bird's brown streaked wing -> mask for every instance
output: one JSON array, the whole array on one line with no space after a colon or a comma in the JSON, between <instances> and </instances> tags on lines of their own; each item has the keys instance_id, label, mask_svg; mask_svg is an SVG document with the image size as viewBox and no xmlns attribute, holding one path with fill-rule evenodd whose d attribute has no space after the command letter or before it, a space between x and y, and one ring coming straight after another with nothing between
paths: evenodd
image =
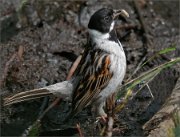
<instances>
[{"instance_id":1,"label":"bird's brown streaked wing","mask_svg":"<svg viewBox=\"0 0 180 137\"><path fill-rule=\"evenodd\" d=\"M102 90L104 88L107 86L113 74L114 73L110 72L110 67L111 63L109 54L104 51L95 49L97 50L90 50L90 51L86 57L82 58L84 60L81 60L78 71L76 75L81 76L82 76L77 86L74 90L72 105L72 111L70 115L74 115L81 111L82 109L88 105L93 98L97 97L97 96Z\"/></svg>"}]
</instances>

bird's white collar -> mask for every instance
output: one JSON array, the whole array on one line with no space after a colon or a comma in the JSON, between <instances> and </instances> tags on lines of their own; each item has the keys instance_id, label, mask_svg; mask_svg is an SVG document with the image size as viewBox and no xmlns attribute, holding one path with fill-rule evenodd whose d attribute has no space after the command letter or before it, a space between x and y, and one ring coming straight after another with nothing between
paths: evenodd
<instances>
[{"instance_id":1,"label":"bird's white collar","mask_svg":"<svg viewBox=\"0 0 180 137\"><path fill-rule=\"evenodd\" d=\"M109 33L110 32L114 29L115 22L113 21L111 24Z\"/></svg>"},{"instance_id":2,"label":"bird's white collar","mask_svg":"<svg viewBox=\"0 0 180 137\"><path fill-rule=\"evenodd\" d=\"M111 24L110 29L108 33L102 33L96 30L92 29L88 29L90 35L93 40L94 38L97 39L109 39L110 36L109 32L111 32L113 30L115 22L114 24L114 20Z\"/></svg>"},{"instance_id":3,"label":"bird's white collar","mask_svg":"<svg viewBox=\"0 0 180 137\"><path fill-rule=\"evenodd\" d=\"M98 31L93 29L89 29L89 33L91 38L94 39L94 38L97 39L108 39L110 37L109 33L102 33Z\"/></svg>"}]
</instances>

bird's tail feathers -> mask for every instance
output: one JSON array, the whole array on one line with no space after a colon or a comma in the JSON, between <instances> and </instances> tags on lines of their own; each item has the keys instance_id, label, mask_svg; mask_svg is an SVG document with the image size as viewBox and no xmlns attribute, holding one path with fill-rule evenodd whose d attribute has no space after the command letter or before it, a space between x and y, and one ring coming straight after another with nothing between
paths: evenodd
<instances>
[{"instance_id":1,"label":"bird's tail feathers","mask_svg":"<svg viewBox=\"0 0 180 137\"><path fill-rule=\"evenodd\" d=\"M18 93L14 95L10 96L7 97L2 100L4 101L3 104L5 106L11 105L16 103L30 100L40 98L51 94L53 93L50 93L47 89L43 88L39 88L41 89L36 89L28 91Z\"/></svg>"},{"instance_id":2,"label":"bird's tail feathers","mask_svg":"<svg viewBox=\"0 0 180 137\"><path fill-rule=\"evenodd\" d=\"M68 100L72 99L71 98L72 90L72 84L68 81L65 81L52 85L42 88L31 90L23 92L18 93L11 96L9 96L3 99L3 105L5 106L13 104L20 102L26 101L39 98L44 97L48 95L52 95L52 94L60 97L65 98Z\"/></svg>"}]
</instances>

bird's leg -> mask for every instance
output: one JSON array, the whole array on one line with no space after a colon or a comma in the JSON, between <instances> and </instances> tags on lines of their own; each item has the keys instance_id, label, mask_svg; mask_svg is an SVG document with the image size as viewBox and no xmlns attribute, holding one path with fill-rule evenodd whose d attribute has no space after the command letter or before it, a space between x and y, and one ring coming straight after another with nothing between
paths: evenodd
<instances>
[{"instance_id":1,"label":"bird's leg","mask_svg":"<svg viewBox=\"0 0 180 137\"><path fill-rule=\"evenodd\" d=\"M96 103L97 107L96 105L96 113L98 117L96 118L101 120L103 120L101 121L106 122L107 114L105 112L103 107L104 107L105 102L101 102L101 103L97 105Z\"/></svg>"},{"instance_id":2,"label":"bird's leg","mask_svg":"<svg viewBox=\"0 0 180 137\"><path fill-rule=\"evenodd\" d=\"M99 117L100 115L100 119L104 121L102 122L107 122L107 118L110 117L114 117L114 110L113 112L115 105L115 97L116 93L114 93L108 97L105 102L103 100L101 103L97 103L95 104L96 106L96 112ZM106 112L106 114L103 107L106 106L105 108Z\"/></svg>"}]
</instances>

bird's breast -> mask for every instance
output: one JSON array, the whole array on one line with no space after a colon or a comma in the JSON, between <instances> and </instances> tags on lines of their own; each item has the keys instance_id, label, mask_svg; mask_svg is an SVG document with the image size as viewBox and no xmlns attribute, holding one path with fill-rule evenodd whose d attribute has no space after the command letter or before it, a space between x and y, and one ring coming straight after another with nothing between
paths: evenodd
<instances>
[{"instance_id":1,"label":"bird's breast","mask_svg":"<svg viewBox=\"0 0 180 137\"><path fill-rule=\"evenodd\" d=\"M113 74L112 80L119 85L122 81L124 77L126 70L126 59L125 54L121 53L123 55L121 56L117 56L113 54L110 56L111 61L111 65L110 70Z\"/></svg>"},{"instance_id":2,"label":"bird's breast","mask_svg":"<svg viewBox=\"0 0 180 137\"><path fill-rule=\"evenodd\" d=\"M118 43L114 41L108 40L104 40L98 39L94 41L96 44L97 48L98 48L107 52L110 56L110 60L111 64L110 66L110 70L113 74L113 76L110 82L110 86L111 85L113 86L111 87L113 90L113 87L117 87L117 85L119 85L122 81L124 77L126 70L126 57L122 46L120 42L118 40Z\"/></svg>"},{"instance_id":3,"label":"bird's breast","mask_svg":"<svg viewBox=\"0 0 180 137\"><path fill-rule=\"evenodd\" d=\"M105 101L108 96L115 92L117 87L119 86L117 85L121 85L122 82L125 75L126 69L126 60L124 52L123 53L119 53L123 56L118 56L114 54L111 54L110 57L111 62L110 69L110 70L113 74L113 75L106 88L103 89L99 95L98 98L97 102Z\"/></svg>"}]
</instances>

